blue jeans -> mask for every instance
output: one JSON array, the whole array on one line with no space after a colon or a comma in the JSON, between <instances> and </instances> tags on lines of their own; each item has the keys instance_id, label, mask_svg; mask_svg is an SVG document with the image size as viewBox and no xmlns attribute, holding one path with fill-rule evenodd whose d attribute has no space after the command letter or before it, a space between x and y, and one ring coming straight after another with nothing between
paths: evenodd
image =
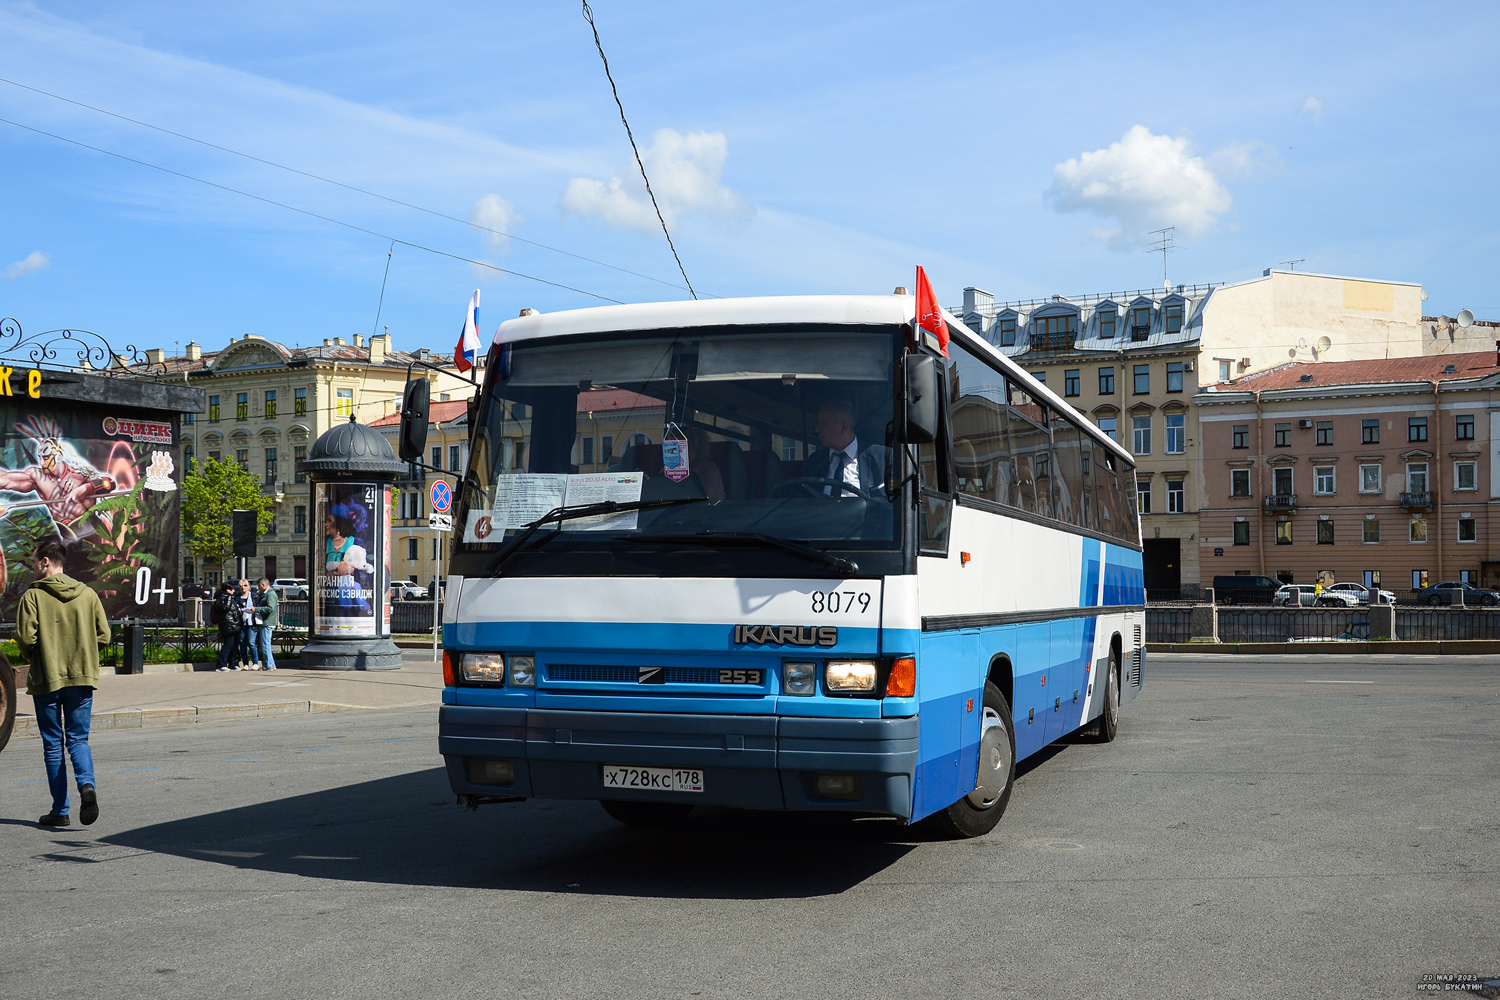
<instances>
[{"instance_id":1,"label":"blue jeans","mask_svg":"<svg viewBox=\"0 0 1500 1000\"><path fill-rule=\"evenodd\" d=\"M266 625L254 626L252 630L252 648L254 652L252 659L258 660L264 669L275 669L275 661L272 649L273 627Z\"/></svg>"},{"instance_id":2,"label":"blue jeans","mask_svg":"<svg viewBox=\"0 0 1500 1000\"><path fill-rule=\"evenodd\" d=\"M221 637L217 664L220 668L237 666L239 659L238 653L240 646L242 633L235 633Z\"/></svg>"},{"instance_id":3,"label":"blue jeans","mask_svg":"<svg viewBox=\"0 0 1500 1000\"><path fill-rule=\"evenodd\" d=\"M95 784L92 756L88 740L90 730L93 687L71 686L42 695L33 696L50 791L53 799L52 813L67 815L69 811L66 769L64 759L64 742L72 761L78 787Z\"/></svg>"}]
</instances>

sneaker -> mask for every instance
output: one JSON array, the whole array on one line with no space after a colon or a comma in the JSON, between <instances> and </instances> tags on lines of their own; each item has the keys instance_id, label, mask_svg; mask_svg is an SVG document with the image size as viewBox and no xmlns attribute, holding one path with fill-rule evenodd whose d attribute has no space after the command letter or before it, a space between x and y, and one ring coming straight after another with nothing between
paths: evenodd
<instances>
[{"instance_id":1,"label":"sneaker","mask_svg":"<svg viewBox=\"0 0 1500 1000\"><path fill-rule=\"evenodd\" d=\"M40 817L38 822L41 826L48 827L67 827L71 825L71 819L66 815L60 815L55 812L51 812Z\"/></svg>"},{"instance_id":2,"label":"sneaker","mask_svg":"<svg viewBox=\"0 0 1500 1000\"><path fill-rule=\"evenodd\" d=\"M216 668L216 672L226 672L233 669L227 666L221 666Z\"/></svg>"},{"instance_id":3,"label":"sneaker","mask_svg":"<svg viewBox=\"0 0 1500 1000\"><path fill-rule=\"evenodd\" d=\"M78 789L81 803L80 812L80 822L87 827L97 820L99 812L95 787L91 784L87 784Z\"/></svg>"}]
</instances>

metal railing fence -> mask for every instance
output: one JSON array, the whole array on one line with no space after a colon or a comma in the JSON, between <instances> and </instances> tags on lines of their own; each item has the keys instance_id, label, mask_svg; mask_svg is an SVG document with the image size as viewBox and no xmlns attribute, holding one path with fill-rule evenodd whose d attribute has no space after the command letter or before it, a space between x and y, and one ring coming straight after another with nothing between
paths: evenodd
<instances>
[{"instance_id":1,"label":"metal railing fence","mask_svg":"<svg viewBox=\"0 0 1500 1000\"><path fill-rule=\"evenodd\" d=\"M1364 638L1368 636L1368 610L1364 608L1221 608L1218 612L1218 634L1221 642L1283 642L1295 639L1333 639L1341 636Z\"/></svg>"},{"instance_id":2,"label":"metal railing fence","mask_svg":"<svg viewBox=\"0 0 1500 1000\"><path fill-rule=\"evenodd\" d=\"M1148 606L1146 610L1146 635L1151 642L1181 643L1190 641L1193 637L1193 607L1154 607Z\"/></svg>"},{"instance_id":3,"label":"metal railing fence","mask_svg":"<svg viewBox=\"0 0 1500 1000\"><path fill-rule=\"evenodd\" d=\"M1404 640L1445 640L1500 639L1500 609L1436 607L1430 608L1398 607L1396 611L1396 636Z\"/></svg>"}]
</instances>

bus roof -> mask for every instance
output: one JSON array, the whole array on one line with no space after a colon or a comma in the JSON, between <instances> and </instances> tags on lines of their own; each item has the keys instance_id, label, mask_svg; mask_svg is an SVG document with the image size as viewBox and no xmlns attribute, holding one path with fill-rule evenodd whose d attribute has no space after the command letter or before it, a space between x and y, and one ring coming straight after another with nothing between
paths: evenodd
<instances>
[{"instance_id":1,"label":"bus roof","mask_svg":"<svg viewBox=\"0 0 1500 1000\"><path fill-rule=\"evenodd\" d=\"M535 313L501 322L492 339L495 344L595 333L716 326L796 324L900 325L914 320L915 296L894 295L817 295L749 297L655 302L593 307L549 313ZM1026 391L1059 411L1079 414L1077 422L1089 435L1130 466L1136 465L1130 453L1045 385L1031 378L1030 373L967 327L944 309L951 337L1013 377L1030 379Z\"/></svg>"}]
</instances>

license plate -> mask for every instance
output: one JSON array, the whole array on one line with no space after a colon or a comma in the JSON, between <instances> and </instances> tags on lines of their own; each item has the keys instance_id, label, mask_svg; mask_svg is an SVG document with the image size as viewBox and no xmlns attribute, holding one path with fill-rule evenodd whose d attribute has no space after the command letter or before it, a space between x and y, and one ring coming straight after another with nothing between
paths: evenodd
<instances>
[{"instance_id":1,"label":"license plate","mask_svg":"<svg viewBox=\"0 0 1500 1000\"><path fill-rule=\"evenodd\" d=\"M703 793L703 771L698 769L677 769L606 765L603 768L603 785L609 789L621 789Z\"/></svg>"}]
</instances>

